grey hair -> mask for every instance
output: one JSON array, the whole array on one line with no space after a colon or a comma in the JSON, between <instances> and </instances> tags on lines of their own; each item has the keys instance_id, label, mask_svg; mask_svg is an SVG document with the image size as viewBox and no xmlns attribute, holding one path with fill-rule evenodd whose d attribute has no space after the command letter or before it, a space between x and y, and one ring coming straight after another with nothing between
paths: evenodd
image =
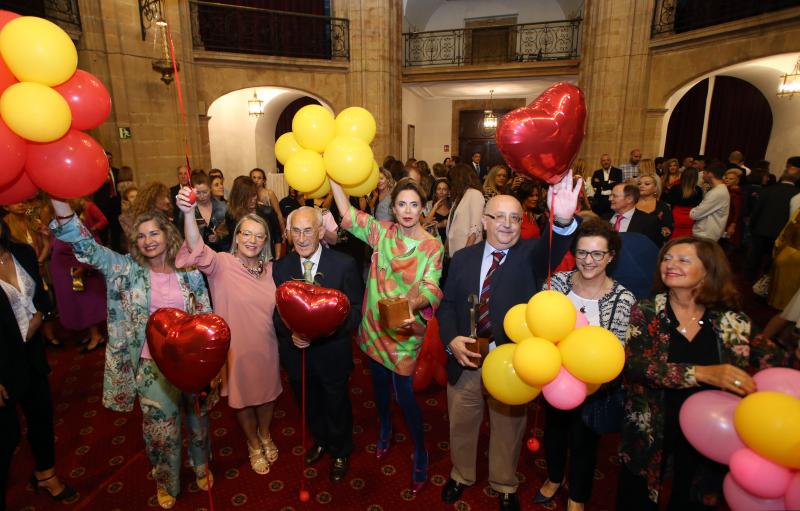
<instances>
[{"instance_id":1,"label":"grey hair","mask_svg":"<svg viewBox=\"0 0 800 511\"><path fill-rule=\"evenodd\" d=\"M307 206L303 206L290 212L286 219L286 229L288 233L291 228L293 215L297 212L301 212L308 211L313 215L316 221L317 227L321 229L323 226L323 212L319 208Z\"/></svg>"},{"instance_id":2,"label":"grey hair","mask_svg":"<svg viewBox=\"0 0 800 511\"><path fill-rule=\"evenodd\" d=\"M235 255L237 251L238 247L236 236L240 231L242 224L246 221L252 221L257 223L263 227L266 235L264 246L259 256L259 259L266 262L273 259L270 246L271 242L269 231L266 221L261 217L253 213L245 215L238 221L234 230L233 235L230 253Z\"/></svg>"}]
</instances>

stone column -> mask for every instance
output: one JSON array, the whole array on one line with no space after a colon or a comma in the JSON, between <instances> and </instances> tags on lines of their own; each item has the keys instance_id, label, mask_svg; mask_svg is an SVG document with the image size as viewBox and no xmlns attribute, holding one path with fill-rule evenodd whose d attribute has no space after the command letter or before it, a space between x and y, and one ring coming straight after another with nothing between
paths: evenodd
<instances>
[{"instance_id":1,"label":"stone column","mask_svg":"<svg viewBox=\"0 0 800 511\"><path fill-rule=\"evenodd\" d=\"M640 148L645 141L645 125L648 83L649 42L654 2L647 0L587 0L583 25L579 85L586 95L588 118L587 133L581 152L590 168L598 168L599 157L604 153L609 153L615 165L626 162L631 149ZM644 158L655 158L656 154L645 151Z\"/></svg>"}]
</instances>

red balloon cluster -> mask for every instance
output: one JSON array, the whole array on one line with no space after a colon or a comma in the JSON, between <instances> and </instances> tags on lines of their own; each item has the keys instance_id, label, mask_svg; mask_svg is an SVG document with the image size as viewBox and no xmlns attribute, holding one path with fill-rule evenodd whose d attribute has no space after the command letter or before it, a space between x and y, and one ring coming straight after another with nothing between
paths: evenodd
<instances>
[{"instance_id":1,"label":"red balloon cluster","mask_svg":"<svg viewBox=\"0 0 800 511\"><path fill-rule=\"evenodd\" d=\"M33 196L39 188L52 195L61 198L75 198L91 194L106 181L108 173L108 162L102 146L90 136L80 131L96 128L104 122L111 110L111 100L108 91L99 79L88 72L77 70L68 80L52 88L68 103L72 121L66 134L52 142L40 143L28 140L15 132L0 118L0 171L0 205L4 205L21 202ZM20 82L1 58L0 61L0 95L11 86ZM8 22L20 17L15 13L0 10L0 30Z\"/></svg>"},{"instance_id":2,"label":"red balloon cluster","mask_svg":"<svg viewBox=\"0 0 800 511\"><path fill-rule=\"evenodd\" d=\"M540 179L551 184L559 183L569 169L577 154L586 131L586 108L583 93L579 88L571 84L562 82L554 85L547 89L528 106L516 109L501 118L496 131L496 144L509 166L515 170L535 179Z\"/></svg>"},{"instance_id":3,"label":"red balloon cluster","mask_svg":"<svg viewBox=\"0 0 800 511\"><path fill-rule=\"evenodd\" d=\"M220 316L208 313L192 315L176 308L162 308L155 311L150 317L146 326L146 338L150 352L159 369L172 384L186 392L200 393L219 372L226 360L231 338L230 330L226 322Z\"/></svg>"},{"instance_id":4,"label":"red balloon cluster","mask_svg":"<svg viewBox=\"0 0 800 511\"><path fill-rule=\"evenodd\" d=\"M302 281L286 281L276 289L276 306L281 317L291 331L309 340L331 336L346 319L350 310L350 302L345 294L335 289L325 288Z\"/></svg>"},{"instance_id":5,"label":"red balloon cluster","mask_svg":"<svg viewBox=\"0 0 800 511\"><path fill-rule=\"evenodd\" d=\"M447 360L447 355L441 342L439 333L438 320L436 317L428 321L427 328L420 353L417 359L417 363L412 380L412 386L414 391L419 391L428 387L433 380L438 384L444 386L447 382L447 375L445 367Z\"/></svg>"}]
</instances>

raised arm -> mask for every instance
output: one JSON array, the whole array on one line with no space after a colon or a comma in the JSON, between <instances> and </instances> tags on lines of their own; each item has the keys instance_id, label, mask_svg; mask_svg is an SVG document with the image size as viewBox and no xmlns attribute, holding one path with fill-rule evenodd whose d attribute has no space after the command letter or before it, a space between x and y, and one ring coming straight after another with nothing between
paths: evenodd
<instances>
[{"instance_id":1,"label":"raised arm","mask_svg":"<svg viewBox=\"0 0 800 511\"><path fill-rule=\"evenodd\" d=\"M176 203L183 215L183 227L185 240L190 250L194 250L203 240L195 219L195 214L196 202L192 203L188 200L192 189L183 186L176 197Z\"/></svg>"}]
</instances>

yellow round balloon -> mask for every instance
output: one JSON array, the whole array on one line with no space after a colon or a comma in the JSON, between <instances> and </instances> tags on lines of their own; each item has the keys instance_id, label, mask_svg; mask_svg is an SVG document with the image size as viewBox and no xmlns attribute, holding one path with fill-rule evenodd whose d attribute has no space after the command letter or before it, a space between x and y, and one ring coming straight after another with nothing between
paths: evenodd
<instances>
[{"instance_id":1,"label":"yellow round balloon","mask_svg":"<svg viewBox=\"0 0 800 511\"><path fill-rule=\"evenodd\" d=\"M541 389L529 385L522 381L516 373L513 364L514 353L518 346L509 342L490 351L483 363L481 373L483 383L487 390L496 400L509 405L520 405L530 402L540 393Z\"/></svg>"},{"instance_id":2,"label":"yellow round balloon","mask_svg":"<svg viewBox=\"0 0 800 511\"><path fill-rule=\"evenodd\" d=\"M329 178L325 177L321 186L316 190L306 195L309 198L315 199L320 198L326 197L330 193L331 189Z\"/></svg>"},{"instance_id":3,"label":"yellow round balloon","mask_svg":"<svg viewBox=\"0 0 800 511\"><path fill-rule=\"evenodd\" d=\"M302 193L311 193L317 191L323 184L326 177L322 158L320 154L308 149L301 149L298 153L292 156L287 162L284 169L285 178L288 185Z\"/></svg>"},{"instance_id":4,"label":"yellow round balloon","mask_svg":"<svg viewBox=\"0 0 800 511\"><path fill-rule=\"evenodd\" d=\"M319 105L308 105L301 108L295 115L292 122L292 132L299 145L306 149L312 150L321 153L335 136L336 127L334 117L330 111Z\"/></svg>"},{"instance_id":5,"label":"yellow round balloon","mask_svg":"<svg viewBox=\"0 0 800 511\"><path fill-rule=\"evenodd\" d=\"M370 175L374 162L374 156L370 147L362 140L351 137L335 137L325 149L323 156L326 171L332 179L343 186L353 186L364 182Z\"/></svg>"},{"instance_id":6,"label":"yellow round balloon","mask_svg":"<svg viewBox=\"0 0 800 511\"><path fill-rule=\"evenodd\" d=\"M518 344L514 354L513 364L517 374L523 382L533 386L542 386L552 381L558 374L561 368L561 356L558 348L552 342L536 337L529 337Z\"/></svg>"},{"instance_id":7,"label":"yellow round balloon","mask_svg":"<svg viewBox=\"0 0 800 511\"><path fill-rule=\"evenodd\" d=\"M369 194L376 188L380 175L379 168L377 162L374 162L373 168L368 178L363 183L350 187L342 186L343 190L350 196L357 197L361 197Z\"/></svg>"},{"instance_id":8,"label":"yellow round balloon","mask_svg":"<svg viewBox=\"0 0 800 511\"><path fill-rule=\"evenodd\" d=\"M28 82L21 82L10 86L5 90L0 98L0 116L12 131L24 139L35 142L50 142L58 139L65 135L69 129L72 121L71 112L68 104L62 96L52 88L38 83Z\"/></svg>"},{"instance_id":9,"label":"yellow round balloon","mask_svg":"<svg viewBox=\"0 0 800 511\"><path fill-rule=\"evenodd\" d=\"M275 154L276 158L281 164L285 166L289 159L303 148L297 142L292 132L282 134L276 141L275 146Z\"/></svg>"},{"instance_id":10,"label":"yellow round balloon","mask_svg":"<svg viewBox=\"0 0 800 511\"><path fill-rule=\"evenodd\" d=\"M751 449L762 456L774 462L792 469L800 469L800 400L787 394L770 391L759 391L745 397L736 408L734 414L734 422L737 433L744 443Z\"/></svg>"},{"instance_id":11,"label":"yellow round balloon","mask_svg":"<svg viewBox=\"0 0 800 511\"><path fill-rule=\"evenodd\" d=\"M587 383L586 385L587 389L587 396L591 395L598 391L602 384L591 384Z\"/></svg>"},{"instance_id":12,"label":"yellow round balloon","mask_svg":"<svg viewBox=\"0 0 800 511\"><path fill-rule=\"evenodd\" d=\"M517 304L507 311L503 321L504 331L509 338L517 344L533 336L527 326L526 319L526 314L527 304Z\"/></svg>"},{"instance_id":13,"label":"yellow round balloon","mask_svg":"<svg viewBox=\"0 0 800 511\"><path fill-rule=\"evenodd\" d=\"M562 340L574 329L577 315L574 305L563 293L551 290L537 292L529 301L526 310L526 324L534 336L543 338L556 343Z\"/></svg>"},{"instance_id":14,"label":"yellow round balloon","mask_svg":"<svg viewBox=\"0 0 800 511\"><path fill-rule=\"evenodd\" d=\"M335 118L336 126L336 136L351 136L360 139L369 145L374 138L376 131L376 121L369 111L360 107L350 107L341 111Z\"/></svg>"},{"instance_id":15,"label":"yellow round balloon","mask_svg":"<svg viewBox=\"0 0 800 511\"><path fill-rule=\"evenodd\" d=\"M39 17L25 16L14 19L6 24L0 34L0 53L9 70L21 81L35 82L49 86L56 86L68 80L76 71L78 58L75 46L67 33L52 22Z\"/></svg>"},{"instance_id":16,"label":"yellow round balloon","mask_svg":"<svg viewBox=\"0 0 800 511\"><path fill-rule=\"evenodd\" d=\"M592 384L601 384L611 381L619 375L624 367L625 357L623 345L617 337L607 329L597 326L585 326L576 329L558 344L558 348L561 353L563 365L571 374L582 381Z\"/></svg>"}]
</instances>

